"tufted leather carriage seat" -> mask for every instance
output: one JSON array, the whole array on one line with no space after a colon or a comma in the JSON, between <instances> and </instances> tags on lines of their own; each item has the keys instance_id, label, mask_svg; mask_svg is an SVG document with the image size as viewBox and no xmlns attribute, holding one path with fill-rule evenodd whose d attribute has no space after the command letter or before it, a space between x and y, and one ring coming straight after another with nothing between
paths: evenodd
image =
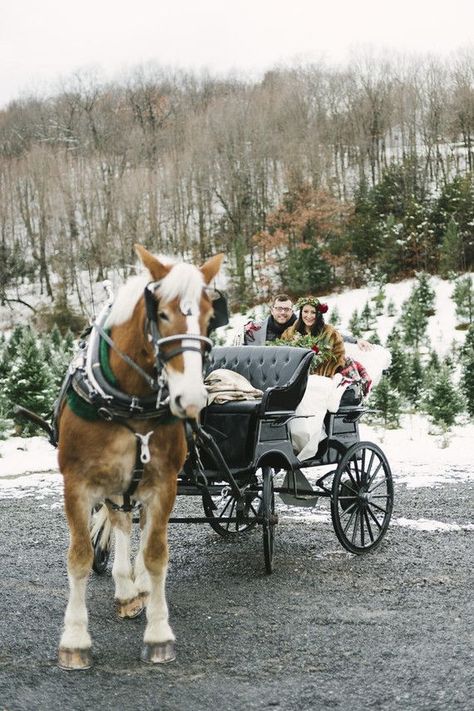
<instances>
[{"instance_id":1,"label":"tufted leather carriage seat","mask_svg":"<svg viewBox=\"0 0 474 711\"><path fill-rule=\"evenodd\" d=\"M236 346L234 347L217 347L212 350L205 375L217 369L224 368L238 373L244 377L255 387L263 391L262 400L242 401L233 401L219 405L212 405L207 409L224 408L228 412L246 412L257 411L261 413L279 410L290 411L295 410L305 392L309 368L314 353L307 349L279 346Z\"/></svg>"},{"instance_id":2,"label":"tufted leather carriage seat","mask_svg":"<svg viewBox=\"0 0 474 711\"><path fill-rule=\"evenodd\" d=\"M201 412L202 427L213 437L229 467L240 469L247 467L259 460L262 452L275 449L286 452L286 459L293 456L289 437L287 421L299 403L305 391L309 368L313 355L312 350L281 346L234 346L214 348L210 355L205 375L217 369L225 368L243 375L254 387L263 391L262 400L232 401L221 404L211 404ZM202 451L204 467L211 470L216 466Z\"/></svg>"}]
</instances>

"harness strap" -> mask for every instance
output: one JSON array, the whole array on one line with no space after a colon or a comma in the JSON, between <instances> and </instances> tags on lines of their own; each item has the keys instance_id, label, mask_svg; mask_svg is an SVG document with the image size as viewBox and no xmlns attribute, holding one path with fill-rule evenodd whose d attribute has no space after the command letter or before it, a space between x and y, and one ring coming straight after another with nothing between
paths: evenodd
<instances>
[{"instance_id":1,"label":"harness strap","mask_svg":"<svg viewBox=\"0 0 474 711\"><path fill-rule=\"evenodd\" d=\"M120 350L112 339L102 327L96 322L93 326L98 332L103 340L107 342L110 347L131 367L143 377L150 387L154 390L158 388L156 379L151 376L136 363L126 354Z\"/></svg>"},{"instance_id":2,"label":"harness strap","mask_svg":"<svg viewBox=\"0 0 474 711\"><path fill-rule=\"evenodd\" d=\"M137 432L125 422L119 422L133 433L136 439L136 447L134 467L132 471L132 477L129 485L123 496L124 501L122 505L116 504L109 499L105 499L114 511L128 512L132 511L135 505L131 500L143 476L144 469L144 465L150 461L149 440L154 431L153 430L143 435Z\"/></svg>"}]
</instances>

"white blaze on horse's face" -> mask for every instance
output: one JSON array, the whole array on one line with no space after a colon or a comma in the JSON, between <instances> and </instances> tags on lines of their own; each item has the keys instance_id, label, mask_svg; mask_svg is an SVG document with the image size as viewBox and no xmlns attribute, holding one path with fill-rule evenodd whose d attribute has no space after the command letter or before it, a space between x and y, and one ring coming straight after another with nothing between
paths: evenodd
<instances>
[{"instance_id":1,"label":"white blaze on horse's face","mask_svg":"<svg viewBox=\"0 0 474 711\"><path fill-rule=\"evenodd\" d=\"M195 340L182 338L181 347L185 349L182 355L183 361L183 371L173 368L171 362L166 367L170 397L170 408L172 413L178 417L197 418L200 412L207 402L207 393L203 380L202 373L203 361L198 342ZM186 327L182 334L202 335L199 322L200 310L198 300L183 299L180 303L180 310L186 320Z\"/></svg>"}]
</instances>

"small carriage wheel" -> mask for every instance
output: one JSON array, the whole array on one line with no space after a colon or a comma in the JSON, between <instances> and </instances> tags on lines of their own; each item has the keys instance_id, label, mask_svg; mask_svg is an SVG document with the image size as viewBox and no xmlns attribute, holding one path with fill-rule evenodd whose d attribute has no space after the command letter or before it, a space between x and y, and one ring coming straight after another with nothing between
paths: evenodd
<instances>
[{"instance_id":1,"label":"small carriage wheel","mask_svg":"<svg viewBox=\"0 0 474 711\"><path fill-rule=\"evenodd\" d=\"M355 554L361 554L378 547L388 528L392 512L394 499L392 474L386 457L378 446L369 442L358 442L351 446L343 456L339 464L333 479L331 500L331 512L334 529L339 540L345 549Z\"/></svg>"},{"instance_id":2,"label":"small carriage wheel","mask_svg":"<svg viewBox=\"0 0 474 711\"><path fill-rule=\"evenodd\" d=\"M261 515L263 530L263 542L265 566L265 570L267 574L272 573L273 569L274 535L274 528L277 521L275 514L275 508L274 485L273 478L274 472L271 467L265 466L262 469L263 483L262 496Z\"/></svg>"},{"instance_id":3,"label":"small carriage wheel","mask_svg":"<svg viewBox=\"0 0 474 711\"><path fill-rule=\"evenodd\" d=\"M92 567L95 573L101 576L106 570L110 555L110 540L104 548L100 543L103 527L96 532L93 531L94 527L94 516L100 509L103 504L99 504L92 509L91 520L91 540L93 547L93 562Z\"/></svg>"},{"instance_id":4,"label":"small carriage wheel","mask_svg":"<svg viewBox=\"0 0 474 711\"><path fill-rule=\"evenodd\" d=\"M224 486L221 494L212 496L212 500L217 509L212 507L207 496L203 496L202 501L205 515L211 519L209 523L213 530L223 537L229 537L243 534L254 528L258 520L259 513L261 506L261 495L259 491L249 488L245 493L245 519L241 521L231 519L236 519L236 514L237 502L230 489Z\"/></svg>"}]
</instances>

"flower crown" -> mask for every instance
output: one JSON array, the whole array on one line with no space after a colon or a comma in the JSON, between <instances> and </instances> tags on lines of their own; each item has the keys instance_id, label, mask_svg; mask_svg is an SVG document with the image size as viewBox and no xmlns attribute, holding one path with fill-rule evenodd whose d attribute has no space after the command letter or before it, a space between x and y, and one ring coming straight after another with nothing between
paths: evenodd
<instances>
[{"instance_id":1,"label":"flower crown","mask_svg":"<svg viewBox=\"0 0 474 711\"><path fill-rule=\"evenodd\" d=\"M327 303L321 303L317 298L310 296L306 297L301 297L295 305L296 309L300 310L306 305L310 305L316 309L316 311L322 314L326 313L328 311L328 307Z\"/></svg>"}]
</instances>

